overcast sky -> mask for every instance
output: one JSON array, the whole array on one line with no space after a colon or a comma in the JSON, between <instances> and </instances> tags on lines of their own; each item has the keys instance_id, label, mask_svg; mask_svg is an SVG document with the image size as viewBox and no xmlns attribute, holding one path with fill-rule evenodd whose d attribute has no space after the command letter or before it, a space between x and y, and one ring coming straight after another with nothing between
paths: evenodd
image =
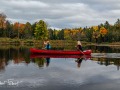
<instances>
[{"instance_id":1,"label":"overcast sky","mask_svg":"<svg viewBox=\"0 0 120 90\"><path fill-rule=\"evenodd\" d=\"M81 27L99 25L97 24L103 23L107 20L110 24L114 24L120 16L120 0L0 0L0 12L2 12L7 15L7 19L14 23L15 22L19 22L23 23L30 22L31 24L42 19L43 20L48 23L49 27L58 28L62 29L63 28L70 28Z\"/></svg>"}]
</instances>

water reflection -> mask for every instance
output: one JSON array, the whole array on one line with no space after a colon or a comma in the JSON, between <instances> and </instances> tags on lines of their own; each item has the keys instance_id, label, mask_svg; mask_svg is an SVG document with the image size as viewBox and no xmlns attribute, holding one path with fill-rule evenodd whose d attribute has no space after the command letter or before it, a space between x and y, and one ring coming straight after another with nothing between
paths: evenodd
<instances>
[{"instance_id":1,"label":"water reflection","mask_svg":"<svg viewBox=\"0 0 120 90\"><path fill-rule=\"evenodd\" d=\"M87 46L83 47L86 49L90 49L94 52L92 53L120 53L120 46L105 46L93 45L89 45L91 46Z\"/></svg>"},{"instance_id":2,"label":"water reflection","mask_svg":"<svg viewBox=\"0 0 120 90\"><path fill-rule=\"evenodd\" d=\"M62 58L60 59L64 58L68 58L66 59L73 58L73 60L76 59L78 59L74 61L77 62L77 67L79 68L81 63L82 63L83 58L84 60L88 60L89 59L90 61L91 55L55 55L41 54L31 54L30 57L35 64L35 60L38 60L38 62L45 62L40 64L42 64L42 67L44 67L44 63L46 63L46 67L48 67L50 63L50 58Z\"/></svg>"},{"instance_id":3,"label":"water reflection","mask_svg":"<svg viewBox=\"0 0 120 90\"><path fill-rule=\"evenodd\" d=\"M90 60L97 61L98 64L101 65L110 66L108 65L113 65L117 66L117 70L119 70L120 64L120 58L100 58L92 57L94 58L90 58L92 59Z\"/></svg>"},{"instance_id":4,"label":"water reflection","mask_svg":"<svg viewBox=\"0 0 120 90\"><path fill-rule=\"evenodd\" d=\"M2 71L4 71L6 66L11 62L13 62L13 64L17 64L24 63L27 65L31 63L35 63L39 68L46 67L44 66L48 67L50 64L50 59L53 58L79 58L77 59L84 58L89 58L92 56L85 56L81 55L83 56L77 55L41 55L37 54L33 55L35 54L30 54L29 49L25 48L14 48L16 49L11 48L9 49L0 49L0 71L4 70ZM80 63L78 63L78 66L80 66Z\"/></svg>"},{"instance_id":5,"label":"water reflection","mask_svg":"<svg viewBox=\"0 0 120 90\"><path fill-rule=\"evenodd\" d=\"M13 48L15 49L11 48L9 49L0 49L0 70L4 70L7 65L8 65L12 60L14 64L18 64L24 62L27 64L31 63L30 62L29 54L29 50L25 48Z\"/></svg>"},{"instance_id":6,"label":"water reflection","mask_svg":"<svg viewBox=\"0 0 120 90\"><path fill-rule=\"evenodd\" d=\"M51 58L74 58L73 60L74 60L77 62L77 67L79 67L80 68L82 61L87 59L88 60L98 61L96 62L100 65L110 66L108 65L113 65L117 66L118 71L119 70L120 62L120 53L113 53L114 51L118 52L117 50L109 47L103 47L105 48L97 46L93 47L94 46L89 46L89 48L91 48L94 53L93 54L92 52L92 56L88 56L72 55L31 55L29 51L29 48L14 48L0 49L0 72L4 71L6 66L9 65L10 62L13 62L15 64L25 63L27 65L31 63L33 63L40 67L40 68L44 67L48 67L50 64L50 62L52 62ZM105 52L103 53L95 53L96 52ZM110 53L104 53L106 52L112 52ZM75 58L78 59L76 61L75 59ZM87 46L86 50L88 48ZM117 48L118 50L120 49L118 48Z\"/></svg>"},{"instance_id":7,"label":"water reflection","mask_svg":"<svg viewBox=\"0 0 120 90\"><path fill-rule=\"evenodd\" d=\"M77 90L81 89L82 90L88 90L86 89L92 90L96 90L96 88L99 88L100 90L104 90L112 88L112 89L117 90L120 88L119 84L120 80L120 72L116 70L119 70L120 62L120 53L116 53L112 50L111 53L105 53L110 51L104 51L104 53L100 53L93 52L91 56L86 58L85 56L69 55L64 56L60 55L31 55L29 52L29 48L11 48L9 49L0 49L0 82L2 82L7 81L11 79L17 81L18 81L22 82L18 84L18 86L11 88L9 88L9 86L0 84L0 89L3 90L3 89L10 90L21 90L21 88L27 90L39 90L37 89L46 90L67 90L73 90L73 89ZM98 52L100 52L98 47ZM116 87L118 88L113 88Z\"/></svg>"},{"instance_id":8,"label":"water reflection","mask_svg":"<svg viewBox=\"0 0 120 90\"><path fill-rule=\"evenodd\" d=\"M46 58L46 66L49 66L50 62L50 58Z\"/></svg>"},{"instance_id":9,"label":"water reflection","mask_svg":"<svg viewBox=\"0 0 120 90\"><path fill-rule=\"evenodd\" d=\"M42 57L40 58L32 58L31 61L35 63L40 67L44 67L44 66L48 67L50 63L50 58L46 58Z\"/></svg>"},{"instance_id":10,"label":"water reflection","mask_svg":"<svg viewBox=\"0 0 120 90\"><path fill-rule=\"evenodd\" d=\"M77 62L77 66L79 69L84 58L79 58L76 60L74 61Z\"/></svg>"}]
</instances>

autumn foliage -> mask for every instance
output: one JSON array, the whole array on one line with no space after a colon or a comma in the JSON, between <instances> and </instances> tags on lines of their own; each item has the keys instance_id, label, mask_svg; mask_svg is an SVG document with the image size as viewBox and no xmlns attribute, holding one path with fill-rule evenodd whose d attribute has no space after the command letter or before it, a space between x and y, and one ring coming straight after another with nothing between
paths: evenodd
<instances>
[{"instance_id":1,"label":"autumn foliage","mask_svg":"<svg viewBox=\"0 0 120 90\"><path fill-rule=\"evenodd\" d=\"M103 36L107 34L108 31L106 31L108 30L103 27L101 27L100 30L100 34L104 35Z\"/></svg>"},{"instance_id":2,"label":"autumn foliage","mask_svg":"<svg viewBox=\"0 0 120 90\"><path fill-rule=\"evenodd\" d=\"M120 20L118 19L115 23L114 25L109 24L109 22L107 21L103 24L98 25L94 26L87 27L70 28L61 29L59 30L48 28L48 24L45 21L41 20L38 21L32 24L28 22L26 23L22 23L18 22L12 23L10 21L6 20L6 15L2 13L0 13L0 37L10 38L27 39L39 39L44 40L42 39L59 40L80 40L84 41L100 43L101 42L119 42L120 40Z\"/></svg>"}]
</instances>

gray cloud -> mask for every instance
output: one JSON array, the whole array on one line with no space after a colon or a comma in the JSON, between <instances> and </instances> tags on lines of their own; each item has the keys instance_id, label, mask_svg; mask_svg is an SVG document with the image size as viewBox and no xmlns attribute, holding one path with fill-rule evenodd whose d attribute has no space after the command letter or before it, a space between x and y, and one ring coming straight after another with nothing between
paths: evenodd
<instances>
[{"instance_id":1,"label":"gray cloud","mask_svg":"<svg viewBox=\"0 0 120 90\"><path fill-rule=\"evenodd\" d=\"M66 28L83 27L88 26L97 25L106 21L108 21L112 24L114 24L117 19L120 18L120 1L118 0L106 0L102 1L96 0L1 0L0 3L0 11L5 13L7 15L8 19L12 21L13 22L20 21L18 22L26 23L27 21L32 23L41 19L46 21L49 25L49 26L57 28Z\"/></svg>"}]
</instances>

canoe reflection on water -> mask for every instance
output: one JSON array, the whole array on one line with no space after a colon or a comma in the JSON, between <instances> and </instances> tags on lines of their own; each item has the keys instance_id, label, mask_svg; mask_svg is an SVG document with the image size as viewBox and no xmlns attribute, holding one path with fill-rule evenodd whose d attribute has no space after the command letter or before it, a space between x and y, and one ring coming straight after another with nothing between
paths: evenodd
<instances>
[{"instance_id":1,"label":"canoe reflection on water","mask_svg":"<svg viewBox=\"0 0 120 90\"><path fill-rule=\"evenodd\" d=\"M31 53L30 58L91 58L91 55L53 55L49 54L51 55L47 54L32 54Z\"/></svg>"},{"instance_id":2,"label":"canoe reflection on water","mask_svg":"<svg viewBox=\"0 0 120 90\"><path fill-rule=\"evenodd\" d=\"M43 67L44 65L44 61L46 63L46 67L48 67L50 63L50 58L74 58L75 60L76 63L77 61L77 67L80 67L81 63L83 59L90 59L91 57L91 55L56 55L42 54L31 54L30 57L33 62L35 62L36 59L38 61L36 62L40 62L37 64L40 66L38 67Z\"/></svg>"}]
</instances>

